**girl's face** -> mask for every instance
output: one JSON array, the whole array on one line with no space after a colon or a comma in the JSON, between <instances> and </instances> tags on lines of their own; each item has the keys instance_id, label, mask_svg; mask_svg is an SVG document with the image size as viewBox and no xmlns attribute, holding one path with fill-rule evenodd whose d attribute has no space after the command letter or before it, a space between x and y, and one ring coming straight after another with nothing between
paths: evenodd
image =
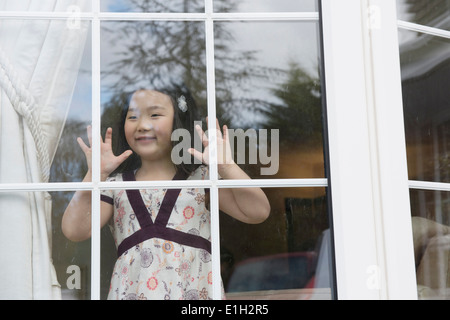
<instances>
[{"instance_id":1,"label":"girl's face","mask_svg":"<svg viewBox=\"0 0 450 320\"><path fill-rule=\"evenodd\" d=\"M142 160L157 160L170 158L172 148L171 137L173 127L174 109L170 97L157 91L149 90L139 90L134 93L131 99L124 126L125 136L128 143L132 150L138 154Z\"/></svg>"}]
</instances>

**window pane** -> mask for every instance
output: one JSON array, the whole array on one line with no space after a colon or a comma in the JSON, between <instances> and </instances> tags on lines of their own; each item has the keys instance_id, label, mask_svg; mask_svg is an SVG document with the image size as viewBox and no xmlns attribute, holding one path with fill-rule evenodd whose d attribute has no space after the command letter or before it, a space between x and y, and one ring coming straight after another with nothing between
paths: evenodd
<instances>
[{"instance_id":1,"label":"window pane","mask_svg":"<svg viewBox=\"0 0 450 320\"><path fill-rule=\"evenodd\" d=\"M92 122L92 95L91 38L89 31L85 44L84 50L82 56L80 68L71 101L55 155L52 164L50 175L50 182L75 182L82 181L87 171L87 165L85 156L77 142L77 138L81 137L87 145L88 143L87 132L87 128Z\"/></svg>"},{"instance_id":2,"label":"window pane","mask_svg":"<svg viewBox=\"0 0 450 320\"><path fill-rule=\"evenodd\" d=\"M232 0L234 1L224 0L214 0L214 10L217 12L292 12L296 11L301 12L310 12L317 11L318 3L317 5L317 0L305 0L301 1L295 0L280 0L276 1L272 0L246 0L240 1Z\"/></svg>"},{"instance_id":3,"label":"window pane","mask_svg":"<svg viewBox=\"0 0 450 320\"><path fill-rule=\"evenodd\" d=\"M397 0L398 19L441 29L450 30L450 0Z\"/></svg>"},{"instance_id":4,"label":"window pane","mask_svg":"<svg viewBox=\"0 0 450 320\"><path fill-rule=\"evenodd\" d=\"M449 106L450 94L448 90L450 71L449 65L450 40L409 31L400 31L400 35L405 39L411 39L402 43L400 48L401 56L402 80L405 124L408 159L409 178L413 180L423 180L439 182L450 182L450 110Z\"/></svg>"},{"instance_id":5,"label":"window pane","mask_svg":"<svg viewBox=\"0 0 450 320\"><path fill-rule=\"evenodd\" d=\"M75 138L64 141L67 131L62 136L65 144L59 144L66 120L69 127L73 127L75 122L82 122L90 119L91 109L90 93L91 89L90 76L90 53L88 48L83 52L90 28L90 21L79 21L79 24L71 24L63 20L2 20L0 26L0 45L2 49L2 67L5 68L7 83L1 92L0 107L0 182L39 182L56 181L73 181L77 179L72 176L77 169L73 167L79 164L71 161L73 153L80 153L73 147L76 143ZM67 154L69 149L73 150L72 155Z\"/></svg>"},{"instance_id":6,"label":"window pane","mask_svg":"<svg viewBox=\"0 0 450 320\"><path fill-rule=\"evenodd\" d=\"M413 227L414 245L417 275L418 293L420 299L450 299L450 278L448 277L450 270L450 193L438 191L410 190Z\"/></svg>"},{"instance_id":7,"label":"window pane","mask_svg":"<svg viewBox=\"0 0 450 320\"><path fill-rule=\"evenodd\" d=\"M243 223L221 212L220 224L222 275L224 285L228 299L293 299L332 299L332 267L330 239L329 218L327 207L326 190L322 188L263 188L270 202L271 210L269 218L261 224L253 225Z\"/></svg>"},{"instance_id":8,"label":"window pane","mask_svg":"<svg viewBox=\"0 0 450 320\"><path fill-rule=\"evenodd\" d=\"M48 192L0 192L0 249L2 253L0 257L0 280L2 284L0 288L0 296L1 300L20 299L69 299L90 299L90 241L76 243L68 240L62 233L61 222L63 214L73 194L72 192Z\"/></svg>"},{"instance_id":9,"label":"window pane","mask_svg":"<svg viewBox=\"0 0 450 320\"><path fill-rule=\"evenodd\" d=\"M173 0L169 1L159 0L101 0L101 11L122 12L156 12L160 13L169 12L176 12L193 13L204 12L204 0Z\"/></svg>"},{"instance_id":10,"label":"window pane","mask_svg":"<svg viewBox=\"0 0 450 320\"><path fill-rule=\"evenodd\" d=\"M75 13L77 12L90 10L90 7L87 2L86 2L81 5L79 0L47 0L43 1L31 0L3 0L0 4L0 11L17 11L40 12L44 11L49 12L57 11L56 12L66 11Z\"/></svg>"},{"instance_id":11,"label":"window pane","mask_svg":"<svg viewBox=\"0 0 450 320\"><path fill-rule=\"evenodd\" d=\"M112 214L108 224L110 232L102 232L102 257L107 257L108 261L102 267L102 293L108 293L101 298L136 300L177 300L182 299L203 300L212 298L212 279L211 236L209 202L209 189L200 188L166 189L149 188L140 190L108 190L102 193L102 200L107 202ZM201 179L206 170L201 169L188 179ZM117 179L126 179L126 175L119 175ZM143 203L145 210L137 209Z\"/></svg>"},{"instance_id":12,"label":"window pane","mask_svg":"<svg viewBox=\"0 0 450 320\"><path fill-rule=\"evenodd\" d=\"M324 178L322 108L322 97L320 75L320 62L318 44L318 23L302 22L219 22L215 24L216 86L217 113L222 123L234 130L230 134L235 160L253 178Z\"/></svg>"},{"instance_id":13,"label":"window pane","mask_svg":"<svg viewBox=\"0 0 450 320\"><path fill-rule=\"evenodd\" d=\"M62 230L62 220L67 207L74 196L75 192L51 192L52 202L52 255L58 281L61 286L61 295L63 300L72 300L76 299L87 300L91 299L91 243L90 239L81 241L73 241L68 239L64 234ZM84 212L83 215L87 217L86 223L90 226L90 212Z\"/></svg>"},{"instance_id":14,"label":"window pane","mask_svg":"<svg viewBox=\"0 0 450 320\"><path fill-rule=\"evenodd\" d=\"M206 78L205 37L204 23L198 22L166 22L151 21L147 22L106 22L102 24L101 62L102 78L102 104L103 110L102 127L113 127L113 138L126 139L120 132L123 128L121 121L126 114L121 113L128 110L129 103L133 93L140 89L146 89L160 92L170 96L172 100L173 112L177 114L173 129L179 129L179 135L172 135L173 143L179 145L179 152L176 159L179 163L194 164L186 150L196 138L193 131L195 121L204 121L207 107L206 96ZM179 106L178 100L182 98L187 104L188 108L184 111ZM119 148L116 154L123 152L125 148ZM188 130L188 136L184 135L184 129Z\"/></svg>"}]
</instances>

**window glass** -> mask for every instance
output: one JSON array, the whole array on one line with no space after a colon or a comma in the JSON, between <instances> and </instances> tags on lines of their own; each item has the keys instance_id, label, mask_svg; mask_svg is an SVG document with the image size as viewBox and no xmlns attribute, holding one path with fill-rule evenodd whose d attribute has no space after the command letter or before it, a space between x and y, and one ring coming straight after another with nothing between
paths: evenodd
<instances>
[{"instance_id":1,"label":"window glass","mask_svg":"<svg viewBox=\"0 0 450 320\"><path fill-rule=\"evenodd\" d=\"M102 24L101 38L102 106L103 110L102 125L105 128L109 126L113 127L113 132L118 132L117 128L123 107L128 106L130 94L140 89L149 89L166 92L170 91L179 95L173 99L177 100L179 96L184 95L190 105L187 112L183 112L178 107L177 111L185 117L188 113L192 118L192 127L194 121L204 121L207 107L206 96L206 76L205 37L204 22L171 22L149 21L147 22L106 22ZM189 137L193 141L194 137Z\"/></svg>"},{"instance_id":2,"label":"window glass","mask_svg":"<svg viewBox=\"0 0 450 320\"><path fill-rule=\"evenodd\" d=\"M251 178L324 178L321 71L318 22L222 22L214 25L215 57L208 57L214 62L217 115L220 123L229 126L234 159ZM34 243L30 250L12 250L13 255L2 255L2 266L21 254L25 260L38 255L34 248L47 247L55 270L54 286L61 286L62 299L91 299L91 284L100 281L100 297L105 300L110 294L120 298L145 298L142 291L132 291L137 287L146 291L167 290L165 297L204 299L212 297L199 286L190 291L190 269L202 269L201 282L211 286L210 259L207 243L210 239L209 190L198 187L182 188L175 208L167 225L173 230L183 231L189 239L200 236L200 246L193 255L192 250L173 246L173 238L151 241L151 247L132 246L116 258L120 237L138 230L135 212L126 207L120 196L131 191L140 192L150 208L155 205L155 220L164 195L172 190L155 187L143 190L101 190L101 204L105 204L105 195L114 194L107 202L114 210L110 223L100 230L93 230L93 237L101 237L101 274L91 279L91 239L79 241L65 232L64 213L72 198L82 191L20 192L0 192L0 213L19 207L13 220L0 215L3 243L9 243L12 236L29 238L38 234L33 228L47 229L48 242ZM0 100L0 183L81 182L88 169L85 156L77 142L79 136L88 145L89 127L92 122L92 98L98 88L92 82L93 61L99 61L92 54L91 21L77 18L68 20L12 19L0 20L0 45L3 70L13 71L8 77L22 82L36 102L28 114L37 116L39 121L29 120L11 104L17 101L8 90L2 90ZM180 170L195 170L191 180L209 180L209 171L186 153L189 147L202 148L202 143L194 128L196 124L206 130L207 96L205 21L129 21L100 21L101 133L104 138L108 126L113 129L112 149L117 156L124 151L124 119L138 93L154 90L169 98L175 120L169 136L172 159ZM268 221L258 225L243 224L221 211L221 262L224 291L230 298L263 297L290 299L331 299L331 243L326 188L284 188L283 182L278 182L279 188L262 189L272 206ZM101 10L112 12L200 13L205 11L204 1L100 0ZM215 12L317 12L317 0L306 1L258 1L214 1ZM27 3L29 12L64 11L76 13L89 7L90 1L3 1L0 10L22 11ZM38 138L46 138L44 177L39 177L40 152L36 157L39 161L27 163L36 148L38 153L42 146ZM160 271L175 273L186 281L183 288L155 276ZM126 162L114 172L131 172L137 177L139 162ZM131 269L151 267L150 272L138 279ZM42 134L26 130L35 122L45 125ZM92 207L88 205L82 214L90 227ZM39 223L22 227L29 216L37 217ZM247 277L248 270L256 267L262 272L253 277ZM95 188L90 184L74 184L75 188ZM268 279L266 269L279 271ZM121 259L122 254L130 254L131 259ZM242 241L237 244L236 229ZM0 288L1 297L7 288ZM108 183L118 180L116 175ZM191 260L196 254L200 260Z\"/></svg>"},{"instance_id":3,"label":"window glass","mask_svg":"<svg viewBox=\"0 0 450 320\"><path fill-rule=\"evenodd\" d=\"M102 265L102 299L148 300L177 300L182 299L205 300L212 299L211 221L209 188L190 188L174 189L150 188L139 190L107 190L102 193L102 201L110 201L112 216L102 235L102 256L108 260ZM207 172L204 167L199 167L189 179L202 179ZM128 179L126 174L119 174L116 179ZM142 212L136 208L143 203L146 209Z\"/></svg>"},{"instance_id":4,"label":"window glass","mask_svg":"<svg viewBox=\"0 0 450 320\"><path fill-rule=\"evenodd\" d=\"M65 300L87 300L91 299L91 240L77 241L69 240L64 234L62 230L62 220L66 209L75 193L58 191L59 192L51 192L52 202L52 232L51 236L52 240L52 257L58 282L61 287L61 297ZM90 217L90 212L84 212L85 216Z\"/></svg>"},{"instance_id":5,"label":"window glass","mask_svg":"<svg viewBox=\"0 0 450 320\"><path fill-rule=\"evenodd\" d=\"M232 148L235 160L252 178L324 178L322 110L322 95L320 77L320 62L318 46L318 23L302 22L217 22L215 26L216 36L215 62L216 68L216 90L217 112L222 123L226 123L232 131L230 137L234 144Z\"/></svg>"},{"instance_id":6,"label":"window glass","mask_svg":"<svg viewBox=\"0 0 450 320\"><path fill-rule=\"evenodd\" d=\"M225 214L221 214L221 257L222 277L228 299L264 299L287 300L320 299L332 299L331 289L332 277L330 232L327 205L326 192L325 188L265 188L263 190L269 199L271 207L270 217L261 224L253 225L245 224Z\"/></svg>"},{"instance_id":7,"label":"window glass","mask_svg":"<svg viewBox=\"0 0 450 320\"><path fill-rule=\"evenodd\" d=\"M75 142L80 130L84 131L91 118L91 79L90 22L81 20L77 26L62 20L2 20L0 24L0 35L2 50L2 65L7 66L6 75L11 89L3 92L1 102L1 150L2 156L0 160L1 182L48 182L81 181L78 167L79 163L73 160L80 156L80 150ZM27 148L35 148L37 163L33 164L32 157L25 156ZM24 129L20 123L22 115L27 125L30 135L24 134ZM23 168L38 166L28 174ZM10 163L17 164L11 169ZM10 132L19 133L11 136Z\"/></svg>"},{"instance_id":8,"label":"window glass","mask_svg":"<svg viewBox=\"0 0 450 320\"><path fill-rule=\"evenodd\" d=\"M450 95L447 89L450 72L450 40L410 31L401 30L400 35L406 40L400 45L401 59L403 94L405 125L408 157L409 179L414 180L441 182L450 182L450 109L448 103Z\"/></svg>"},{"instance_id":9,"label":"window glass","mask_svg":"<svg viewBox=\"0 0 450 320\"><path fill-rule=\"evenodd\" d=\"M46 0L42 1L30 0L3 0L0 4L0 10L5 11L18 11L41 12L51 12L55 11L58 12L65 11L70 12L76 14L77 12L89 10L91 8L85 4L87 3L81 3L80 5L80 0Z\"/></svg>"},{"instance_id":10,"label":"window glass","mask_svg":"<svg viewBox=\"0 0 450 320\"><path fill-rule=\"evenodd\" d=\"M449 76L449 59L450 41L447 39L410 31L400 30L401 46L400 44L405 128L409 179L413 180L450 183L450 164L449 160L450 140L450 115L448 103L450 97L447 89ZM412 189L410 193L418 292L419 299L450 299L448 278L450 243L449 239L450 229L450 219L448 207L449 199L449 193L444 191L429 191Z\"/></svg>"},{"instance_id":11,"label":"window glass","mask_svg":"<svg viewBox=\"0 0 450 320\"><path fill-rule=\"evenodd\" d=\"M85 156L77 142L77 138L80 137L88 144L87 132L87 128L92 122L92 95L91 40L89 31L82 56L80 68L69 108L67 111L65 122L54 157L50 173L50 182L77 182L82 181L86 173L87 167Z\"/></svg>"},{"instance_id":12,"label":"window glass","mask_svg":"<svg viewBox=\"0 0 450 320\"><path fill-rule=\"evenodd\" d=\"M75 243L68 240L63 236L61 229L62 214L73 193L67 192L54 192L50 193L38 191L34 192L0 192L0 235L2 255L0 259L1 265L0 279L2 284L0 291L1 298L5 300L12 299L57 299L61 297L65 299L90 299L90 246L89 242L81 243Z\"/></svg>"},{"instance_id":13,"label":"window glass","mask_svg":"<svg viewBox=\"0 0 450 320\"><path fill-rule=\"evenodd\" d=\"M450 209L449 205L450 201L450 193L442 191L411 190L410 192L414 243L414 247L416 266L418 290L419 299L450 299L450 280L448 276L450 268Z\"/></svg>"},{"instance_id":14,"label":"window glass","mask_svg":"<svg viewBox=\"0 0 450 320\"><path fill-rule=\"evenodd\" d=\"M122 12L155 12L159 13L170 12L178 12L191 13L204 12L204 0L173 0L169 1L159 0L101 0L101 11Z\"/></svg>"},{"instance_id":15,"label":"window glass","mask_svg":"<svg viewBox=\"0 0 450 320\"><path fill-rule=\"evenodd\" d=\"M318 5L316 0L305 0L301 1L293 0L280 0L276 1L272 0L248 0L240 1L234 0L230 1L224 0L214 0L214 10L218 12L293 12L298 11L305 12L309 12L318 11L317 7Z\"/></svg>"},{"instance_id":16,"label":"window glass","mask_svg":"<svg viewBox=\"0 0 450 320\"><path fill-rule=\"evenodd\" d=\"M35 183L80 181L85 173L78 167L83 164L82 154L76 145L76 138L91 120L91 74L89 37L90 21L28 19L24 20L6 19L0 20L1 64L3 77L0 105L0 172L0 183ZM90 299L90 244L75 244L67 240L61 231L61 218L70 197L68 192L30 192L4 193L0 196L0 210L2 218L0 234L7 237L10 228L19 239L2 239L3 244L15 242L21 246L8 250L2 246L3 257L10 261L17 261L17 265L2 263L2 274L13 279L30 280L25 285L9 284L2 280L2 298L9 299L18 297L43 299L58 298L60 291L63 298L72 299ZM48 1L44 3L32 1L30 11L47 10ZM13 276L8 268L14 268L23 276ZM4 215L8 212L21 212L17 215ZM47 290L49 283L55 287L53 291ZM35 283L36 291L32 291L30 283ZM54 297L48 292L54 292Z\"/></svg>"},{"instance_id":17,"label":"window glass","mask_svg":"<svg viewBox=\"0 0 450 320\"><path fill-rule=\"evenodd\" d=\"M437 28L446 30L450 30L450 0L397 0L398 19Z\"/></svg>"}]
</instances>

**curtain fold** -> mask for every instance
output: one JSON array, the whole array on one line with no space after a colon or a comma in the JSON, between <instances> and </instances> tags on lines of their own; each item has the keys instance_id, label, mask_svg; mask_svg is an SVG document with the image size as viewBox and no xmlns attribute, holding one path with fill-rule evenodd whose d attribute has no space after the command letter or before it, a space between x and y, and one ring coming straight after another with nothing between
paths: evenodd
<instances>
[{"instance_id":1,"label":"curtain fold","mask_svg":"<svg viewBox=\"0 0 450 320\"><path fill-rule=\"evenodd\" d=\"M89 26L89 22L81 20L75 29L72 24L64 20L26 19L22 20L0 19L0 183L27 183L48 182L50 165L53 158L71 101L80 65ZM0 196L0 299L58 299L62 296L51 259L51 196L46 192L2 192ZM0 4L0 10L29 11L67 11L68 1L48 0L36 1L28 0L3 0ZM82 10L89 10L90 0L72 0L69 4L77 6Z\"/></svg>"}]
</instances>

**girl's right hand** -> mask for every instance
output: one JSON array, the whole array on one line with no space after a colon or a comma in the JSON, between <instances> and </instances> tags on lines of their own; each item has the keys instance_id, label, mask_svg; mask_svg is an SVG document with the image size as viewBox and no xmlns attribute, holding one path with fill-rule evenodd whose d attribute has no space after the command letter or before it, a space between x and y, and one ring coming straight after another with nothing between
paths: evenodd
<instances>
[{"instance_id":1,"label":"girl's right hand","mask_svg":"<svg viewBox=\"0 0 450 320\"><path fill-rule=\"evenodd\" d=\"M101 170L100 172L102 181L105 181L108 176L122 163L132 154L132 150L128 150L119 155L120 156L115 156L112 149L112 128L108 128L105 135L105 141L100 136L101 156ZM80 146L86 157L89 172L92 172L92 127L89 125L87 128L87 134L89 142L89 146L78 136L77 141Z\"/></svg>"}]
</instances>

